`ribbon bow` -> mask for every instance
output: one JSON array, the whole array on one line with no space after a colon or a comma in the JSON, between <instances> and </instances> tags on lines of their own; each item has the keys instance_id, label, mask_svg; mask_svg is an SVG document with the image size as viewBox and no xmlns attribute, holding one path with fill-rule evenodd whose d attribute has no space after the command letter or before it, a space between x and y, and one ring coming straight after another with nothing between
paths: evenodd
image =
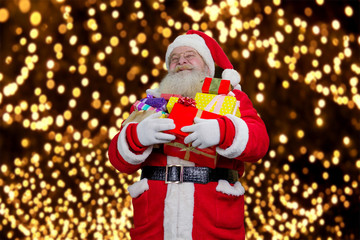
<instances>
[{"instance_id":1,"label":"ribbon bow","mask_svg":"<svg viewBox=\"0 0 360 240\"><path fill-rule=\"evenodd\" d=\"M178 103L182 104L186 106L189 106L196 107L196 101L193 99L189 97L181 97L178 99Z\"/></svg>"}]
</instances>

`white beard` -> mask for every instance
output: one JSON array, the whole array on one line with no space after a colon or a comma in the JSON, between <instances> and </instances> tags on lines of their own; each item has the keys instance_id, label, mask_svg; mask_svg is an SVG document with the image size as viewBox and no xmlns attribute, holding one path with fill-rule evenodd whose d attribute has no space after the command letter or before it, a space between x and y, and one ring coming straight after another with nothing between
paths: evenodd
<instances>
[{"instance_id":1,"label":"white beard","mask_svg":"<svg viewBox=\"0 0 360 240\"><path fill-rule=\"evenodd\" d=\"M178 94L187 97L195 98L196 93L201 91L202 85L207 74L203 71L194 69L189 71L170 72L164 77L160 83L159 88L160 93L173 94Z\"/></svg>"}]
</instances>

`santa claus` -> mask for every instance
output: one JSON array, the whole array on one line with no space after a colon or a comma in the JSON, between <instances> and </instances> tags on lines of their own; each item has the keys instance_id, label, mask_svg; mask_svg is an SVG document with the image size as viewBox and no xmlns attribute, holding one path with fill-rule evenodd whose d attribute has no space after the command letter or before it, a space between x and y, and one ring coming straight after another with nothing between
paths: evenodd
<instances>
[{"instance_id":1,"label":"santa claus","mask_svg":"<svg viewBox=\"0 0 360 240\"><path fill-rule=\"evenodd\" d=\"M177 37L168 47L165 60L168 70L168 74L161 82L158 89L148 90L148 94L158 97L163 93L171 93L193 98L197 92L201 92L201 88L205 77L214 77L215 63L223 69L222 78L231 80L232 93L240 103L240 118L229 113L216 119L205 119L195 118L193 125L183 127L181 131L189 134L184 140L184 144L189 144L199 149L214 147L218 155L217 168L210 168L173 156L164 153L163 148L153 147L174 141L176 137L168 131L175 128L174 120L167 118L159 118L161 113L152 114L139 123L131 121L123 126L118 134L112 139L109 149L109 158L113 166L121 172L130 174L142 168L141 180L135 183L128 189L133 201L134 215L134 228L130 231L132 239L245 239L244 212L244 189L239 181L244 171L244 162L255 162L264 156L268 150L269 141L265 125L258 115L247 95L240 88L240 75L236 72L218 43L212 38L202 32L191 30L185 34Z\"/></svg>"}]
</instances>

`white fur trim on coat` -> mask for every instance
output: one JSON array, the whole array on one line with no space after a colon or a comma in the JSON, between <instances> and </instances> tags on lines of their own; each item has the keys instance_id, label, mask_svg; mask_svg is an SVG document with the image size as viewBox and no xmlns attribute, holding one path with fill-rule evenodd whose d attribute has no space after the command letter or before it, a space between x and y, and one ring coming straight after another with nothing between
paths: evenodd
<instances>
[{"instance_id":1,"label":"white fur trim on coat","mask_svg":"<svg viewBox=\"0 0 360 240\"><path fill-rule=\"evenodd\" d=\"M216 191L229 195L235 196L239 196L244 195L245 191L244 187L242 186L240 182L237 182L233 185L235 186L231 186L228 181L224 180L220 180L219 179L218 184L216 188Z\"/></svg>"},{"instance_id":2,"label":"white fur trim on coat","mask_svg":"<svg viewBox=\"0 0 360 240\"><path fill-rule=\"evenodd\" d=\"M146 191L149 190L148 179L144 178L137 182L136 182L130 186L128 188L129 193L132 198L136 198Z\"/></svg>"},{"instance_id":3,"label":"white fur trim on coat","mask_svg":"<svg viewBox=\"0 0 360 240\"><path fill-rule=\"evenodd\" d=\"M127 123L120 133L118 137L117 146L117 148L120 154L124 159L124 160L133 165L137 165L140 164L145 161L147 157L151 154L153 147L154 146L150 146L141 154L134 154L130 149L126 139L126 130L129 125L133 123L134 122Z\"/></svg>"},{"instance_id":4,"label":"white fur trim on coat","mask_svg":"<svg viewBox=\"0 0 360 240\"><path fill-rule=\"evenodd\" d=\"M235 85L233 90L238 90L242 91L241 86L242 85L238 84L236 86Z\"/></svg>"},{"instance_id":5,"label":"white fur trim on coat","mask_svg":"<svg viewBox=\"0 0 360 240\"><path fill-rule=\"evenodd\" d=\"M164 216L164 220L163 224L164 228L164 239L182 239L191 240L192 238L193 217L194 205L194 196L195 190L194 183L190 183L186 182L186 183L177 184L171 183L167 185L167 192L165 201ZM176 158L178 157L167 156L167 164L171 165L172 164L188 166L194 166L194 163Z\"/></svg>"},{"instance_id":6,"label":"white fur trim on coat","mask_svg":"<svg viewBox=\"0 0 360 240\"><path fill-rule=\"evenodd\" d=\"M233 123L235 127L235 136L232 145L226 149L221 149L220 147L216 147L216 149L217 153L225 157L230 158L235 158L241 155L242 153L245 149L248 142L249 136L249 130L247 125L244 120L233 115L227 114L226 117L228 117Z\"/></svg>"}]
</instances>

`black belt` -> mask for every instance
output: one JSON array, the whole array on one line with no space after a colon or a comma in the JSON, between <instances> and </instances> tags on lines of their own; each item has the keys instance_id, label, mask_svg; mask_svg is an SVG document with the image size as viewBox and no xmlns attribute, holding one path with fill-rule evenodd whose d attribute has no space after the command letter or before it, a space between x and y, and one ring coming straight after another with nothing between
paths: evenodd
<instances>
[{"instance_id":1,"label":"black belt","mask_svg":"<svg viewBox=\"0 0 360 240\"><path fill-rule=\"evenodd\" d=\"M141 179L146 178L150 180L156 180L165 181L165 183L175 183L190 182L204 184L211 182L216 182L219 180L226 180L230 183L235 183L238 179L238 172L230 169L220 168L213 169L205 167L191 167L179 165L167 165L166 167L154 166L146 166L142 168Z\"/></svg>"}]
</instances>

